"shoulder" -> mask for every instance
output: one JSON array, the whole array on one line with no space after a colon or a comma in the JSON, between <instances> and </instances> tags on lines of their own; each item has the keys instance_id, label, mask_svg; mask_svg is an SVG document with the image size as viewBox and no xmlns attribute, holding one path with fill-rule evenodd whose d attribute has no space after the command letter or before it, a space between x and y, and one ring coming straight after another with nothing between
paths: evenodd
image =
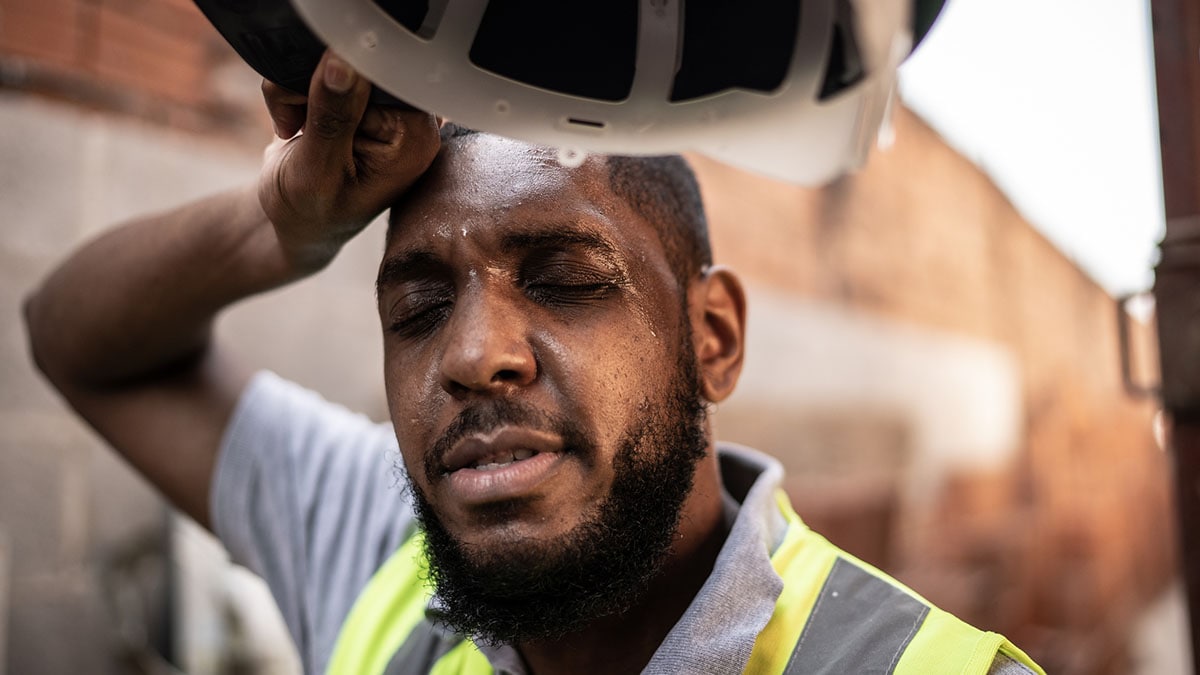
<instances>
[{"instance_id":1,"label":"shoulder","mask_svg":"<svg viewBox=\"0 0 1200 675\"><path fill-rule=\"evenodd\" d=\"M342 478L353 480L376 473L387 477L389 461L395 466L398 455L391 425L373 422L365 416L326 400L319 394L267 371L260 371L247 385L224 432L218 457L217 480L245 478L248 473L265 468L292 479L292 486L303 492L316 489L319 484Z\"/></svg>"},{"instance_id":2,"label":"shoulder","mask_svg":"<svg viewBox=\"0 0 1200 675\"><path fill-rule=\"evenodd\" d=\"M781 506L789 523L787 536L771 558L773 564L785 583L772 622L783 621L778 630L780 651L788 656L784 673L816 672L832 667L835 672L893 672L902 674L971 673L1012 675L1041 672L1031 660L1001 635L978 629L939 608L883 572L841 550L805 526L781 497Z\"/></svg>"},{"instance_id":3,"label":"shoulder","mask_svg":"<svg viewBox=\"0 0 1200 675\"><path fill-rule=\"evenodd\" d=\"M266 580L310 669L323 664L350 606L382 564L416 529L415 517L405 487L391 424L378 424L303 387L265 371L256 375L245 389L222 442L210 505L216 533L236 561L248 567Z\"/></svg>"},{"instance_id":4,"label":"shoulder","mask_svg":"<svg viewBox=\"0 0 1200 675\"><path fill-rule=\"evenodd\" d=\"M745 519L760 530L754 541L767 545L771 567L782 583L770 618L755 640L747 672L801 673L806 672L838 672L959 673L1011 675L1042 672L1031 660L1002 636L973 627L937 607L885 573L843 551L804 524L781 489L782 467L771 457L730 443L719 446L723 482L734 498L742 503L739 522Z\"/></svg>"}]
</instances>

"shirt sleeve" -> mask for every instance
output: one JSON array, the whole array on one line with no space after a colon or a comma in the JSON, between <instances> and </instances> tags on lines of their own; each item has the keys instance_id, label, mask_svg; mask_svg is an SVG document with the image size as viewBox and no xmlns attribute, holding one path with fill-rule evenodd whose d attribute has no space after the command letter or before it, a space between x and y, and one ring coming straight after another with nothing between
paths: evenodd
<instances>
[{"instance_id":1,"label":"shirt sleeve","mask_svg":"<svg viewBox=\"0 0 1200 675\"><path fill-rule=\"evenodd\" d=\"M323 399L318 395L266 371L257 374L243 393L222 439L209 500L214 530L235 561L263 577L270 589L301 654L306 672L323 672L341 624L358 594L382 562L415 530L415 522L391 424L378 424Z\"/></svg>"}]
</instances>

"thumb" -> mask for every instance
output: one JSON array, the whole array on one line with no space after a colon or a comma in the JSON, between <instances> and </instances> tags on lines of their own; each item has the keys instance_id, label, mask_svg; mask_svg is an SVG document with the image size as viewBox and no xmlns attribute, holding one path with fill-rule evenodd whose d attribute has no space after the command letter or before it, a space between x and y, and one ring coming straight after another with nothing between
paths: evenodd
<instances>
[{"instance_id":1,"label":"thumb","mask_svg":"<svg viewBox=\"0 0 1200 675\"><path fill-rule=\"evenodd\" d=\"M307 103L307 114L301 146L296 150L301 154L300 160L313 169L329 171L345 170L353 165L353 142L357 128L367 108L371 84L355 72L353 67L327 49L312 78Z\"/></svg>"}]
</instances>

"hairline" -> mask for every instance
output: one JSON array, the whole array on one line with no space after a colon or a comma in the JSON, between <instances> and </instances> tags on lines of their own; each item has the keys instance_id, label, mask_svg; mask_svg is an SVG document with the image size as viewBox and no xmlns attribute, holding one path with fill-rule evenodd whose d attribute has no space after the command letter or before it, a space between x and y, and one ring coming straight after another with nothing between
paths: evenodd
<instances>
[{"instance_id":1,"label":"hairline","mask_svg":"<svg viewBox=\"0 0 1200 675\"><path fill-rule=\"evenodd\" d=\"M711 244L708 235L706 212L699 194L698 182L688 162L680 154L651 156L603 155L603 162L608 196L628 207L630 211L655 233L672 274L685 297L690 281L712 264ZM476 136L491 136L485 133L448 123L442 129L442 149L465 142ZM638 190L648 182L645 176L630 176L631 180L622 181L626 173L639 171L654 174L662 189L648 193L656 195L648 198L639 198ZM407 196L420 189L424 179L424 174L389 210L386 240L390 243L395 222L396 206L404 202Z\"/></svg>"}]
</instances>

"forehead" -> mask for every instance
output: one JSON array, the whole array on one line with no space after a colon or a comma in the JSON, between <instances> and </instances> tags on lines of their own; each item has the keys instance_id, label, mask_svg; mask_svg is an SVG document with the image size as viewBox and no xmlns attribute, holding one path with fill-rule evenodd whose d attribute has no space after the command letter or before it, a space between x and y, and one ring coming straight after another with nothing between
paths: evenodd
<instances>
[{"instance_id":1,"label":"forehead","mask_svg":"<svg viewBox=\"0 0 1200 675\"><path fill-rule=\"evenodd\" d=\"M448 141L433 167L425 188L429 196L451 198L466 205L489 206L503 205L508 197L530 197L579 196L572 194L582 189L588 192L604 191L606 171L602 160L592 157L576 170L563 166L552 149L527 144L514 140L483 134L475 134Z\"/></svg>"},{"instance_id":2,"label":"forehead","mask_svg":"<svg viewBox=\"0 0 1200 675\"><path fill-rule=\"evenodd\" d=\"M430 246L443 239L466 237L485 242L490 235L524 225L601 231L611 236L613 243L649 251L661 247L649 224L611 190L604 158L592 157L576 168L562 167L554 150L482 134L451 140L417 188L393 211L389 249L421 243Z\"/></svg>"}]
</instances>

